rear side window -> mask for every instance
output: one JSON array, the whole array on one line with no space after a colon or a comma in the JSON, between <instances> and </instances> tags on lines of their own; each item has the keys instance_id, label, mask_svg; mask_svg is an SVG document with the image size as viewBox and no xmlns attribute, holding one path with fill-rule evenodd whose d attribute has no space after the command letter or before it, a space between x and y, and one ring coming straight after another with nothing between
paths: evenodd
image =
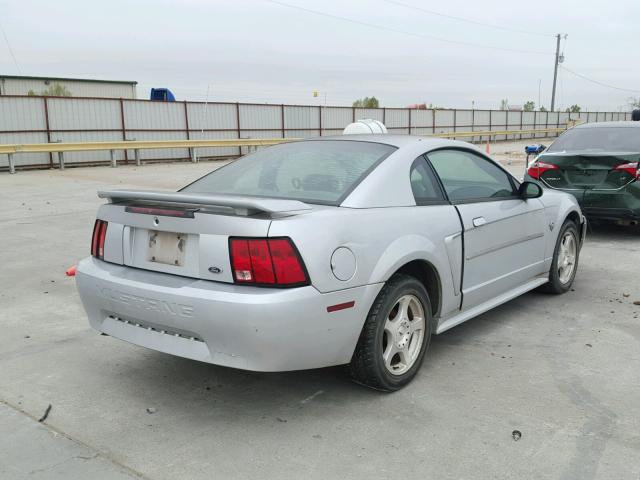
<instances>
[{"instance_id":1,"label":"rear side window","mask_svg":"<svg viewBox=\"0 0 640 480\"><path fill-rule=\"evenodd\" d=\"M439 150L428 154L428 158L441 180L449 199L455 202L477 200L479 201L497 199L515 196L516 192L508 174L490 161L469 151L461 150Z\"/></svg>"},{"instance_id":2,"label":"rear side window","mask_svg":"<svg viewBox=\"0 0 640 480\"><path fill-rule=\"evenodd\" d=\"M311 203L339 204L375 166L395 151L396 147L384 144L355 141L325 140L327 141L302 141L272 146L242 158L196 181L181 191L193 193L230 194L295 199Z\"/></svg>"},{"instance_id":3,"label":"rear side window","mask_svg":"<svg viewBox=\"0 0 640 480\"><path fill-rule=\"evenodd\" d=\"M443 193L433 172L423 157L419 157L414 162L411 168L410 175L411 188L417 205L428 205L445 201Z\"/></svg>"}]
</instances>

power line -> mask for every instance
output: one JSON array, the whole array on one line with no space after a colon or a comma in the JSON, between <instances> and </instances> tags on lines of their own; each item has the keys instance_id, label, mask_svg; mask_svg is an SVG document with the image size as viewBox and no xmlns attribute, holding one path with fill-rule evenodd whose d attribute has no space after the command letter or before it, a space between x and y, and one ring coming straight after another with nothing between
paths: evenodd
<instances>
[{"instance_id":1,"label":"power line","mask_svg":"<svg viewBox=\"0 0 640 480\"><path fill-rule=\"evenodd\" d=\"M486 45L469 42L453 40L444 38L407 31L386 26L362 21L311 9L287 3L277 0L265 0L265 1L285 7L313 14L368 27L411 36L426 39L438 41L453 44L510 52L541 55L550 55L548 52L513 49L509 48Z\"/></svg>"},{"instance_id":2,"label":"power line","mask_svg":"<svg viewBox=\"0 0 640 480\"><path fill-rule=\"evenodd\" d=\"M428 14L459 21L465 22L470 24L492 28L517 33L547 37L552 37L556 35L551 34L525 30L523 30L505 26L492 24L447 14L404 3L396 0L383 0L381 1Z\"/></svg>"},{"instance_id":3,"label":"power line","mask_svg":"<svg viewBox=\"0 0 640 480\"><path fill-rule=\"evenodd\" d=\"M5 31L1 23L0 25L0 32L2 32L2 34L5 40L7 47L16 67L17 70L19 74L22 74L22 72L15 55L12 49L9 41Z\"/></svg>"},{"instance_id":4,"label":"power line","mask_svg":"<svg viewBox=\"0 0 640 480\"><path fill-rule=\"evenodd\" d=\"M617 90L622 91L633 93L640 93L640 90L628 89L612 85L592 79L586 76L569 69L561 64L560 68L578 77L595 84L605 87Z\"/></svg>"}]
</instances>

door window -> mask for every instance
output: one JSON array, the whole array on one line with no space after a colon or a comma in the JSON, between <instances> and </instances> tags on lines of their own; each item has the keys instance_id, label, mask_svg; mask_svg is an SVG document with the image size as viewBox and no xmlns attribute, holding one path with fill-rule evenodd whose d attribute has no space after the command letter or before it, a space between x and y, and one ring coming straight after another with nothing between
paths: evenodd
<instances>
[{"instance_id":1,"label":"door window","mask_svg":"<svg viewBox=\"0 0 640 480\"><path fill-rule=\"evenodd\" d=\"M499 167L481 156L468 151L467 150L440 150L429 153L428 158L441 180L449 199L454 202L491 200L516 196L515 188L509 175Z\"/></svg>"}]
</instances>

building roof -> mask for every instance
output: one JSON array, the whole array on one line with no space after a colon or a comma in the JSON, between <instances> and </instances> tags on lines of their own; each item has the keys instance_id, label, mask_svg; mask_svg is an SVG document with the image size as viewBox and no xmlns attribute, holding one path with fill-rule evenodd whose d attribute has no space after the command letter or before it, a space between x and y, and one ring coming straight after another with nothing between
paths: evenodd
<instances>
[{"instance_id":1,"label":"building roof","mask_svg":"<svg viewBox=\"0 0 640 480\"><path fill-rule=\"evenodd\" d=\"M0 79L23 80L39 80L62 81L75 81L97 83L113 83L120 84L137 85L137 81L110 80L94 79L73 78L51 77L27 76L0 75Z\"/></svg>"}]
</instances>

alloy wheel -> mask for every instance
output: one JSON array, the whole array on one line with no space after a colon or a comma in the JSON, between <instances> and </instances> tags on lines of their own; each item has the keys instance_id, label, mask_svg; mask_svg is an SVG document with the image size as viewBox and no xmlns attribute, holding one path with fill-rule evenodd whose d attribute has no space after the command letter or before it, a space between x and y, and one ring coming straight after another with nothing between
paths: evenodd
<instances>
[{"instance_id":1,"label":"alloy wheel","mask_svg":"<svg viewBox=\"0 0 640 480\"><path fill-rule=\"evenodd\" d=\"M413 365L419 356L421 351L425 332L425 318L424 309L418 297L411 295L401 296L390 311L385 323L383 341L383 358L386 369L393 375L401 375L407 372Z\"/></svg>"}]
</instances>

